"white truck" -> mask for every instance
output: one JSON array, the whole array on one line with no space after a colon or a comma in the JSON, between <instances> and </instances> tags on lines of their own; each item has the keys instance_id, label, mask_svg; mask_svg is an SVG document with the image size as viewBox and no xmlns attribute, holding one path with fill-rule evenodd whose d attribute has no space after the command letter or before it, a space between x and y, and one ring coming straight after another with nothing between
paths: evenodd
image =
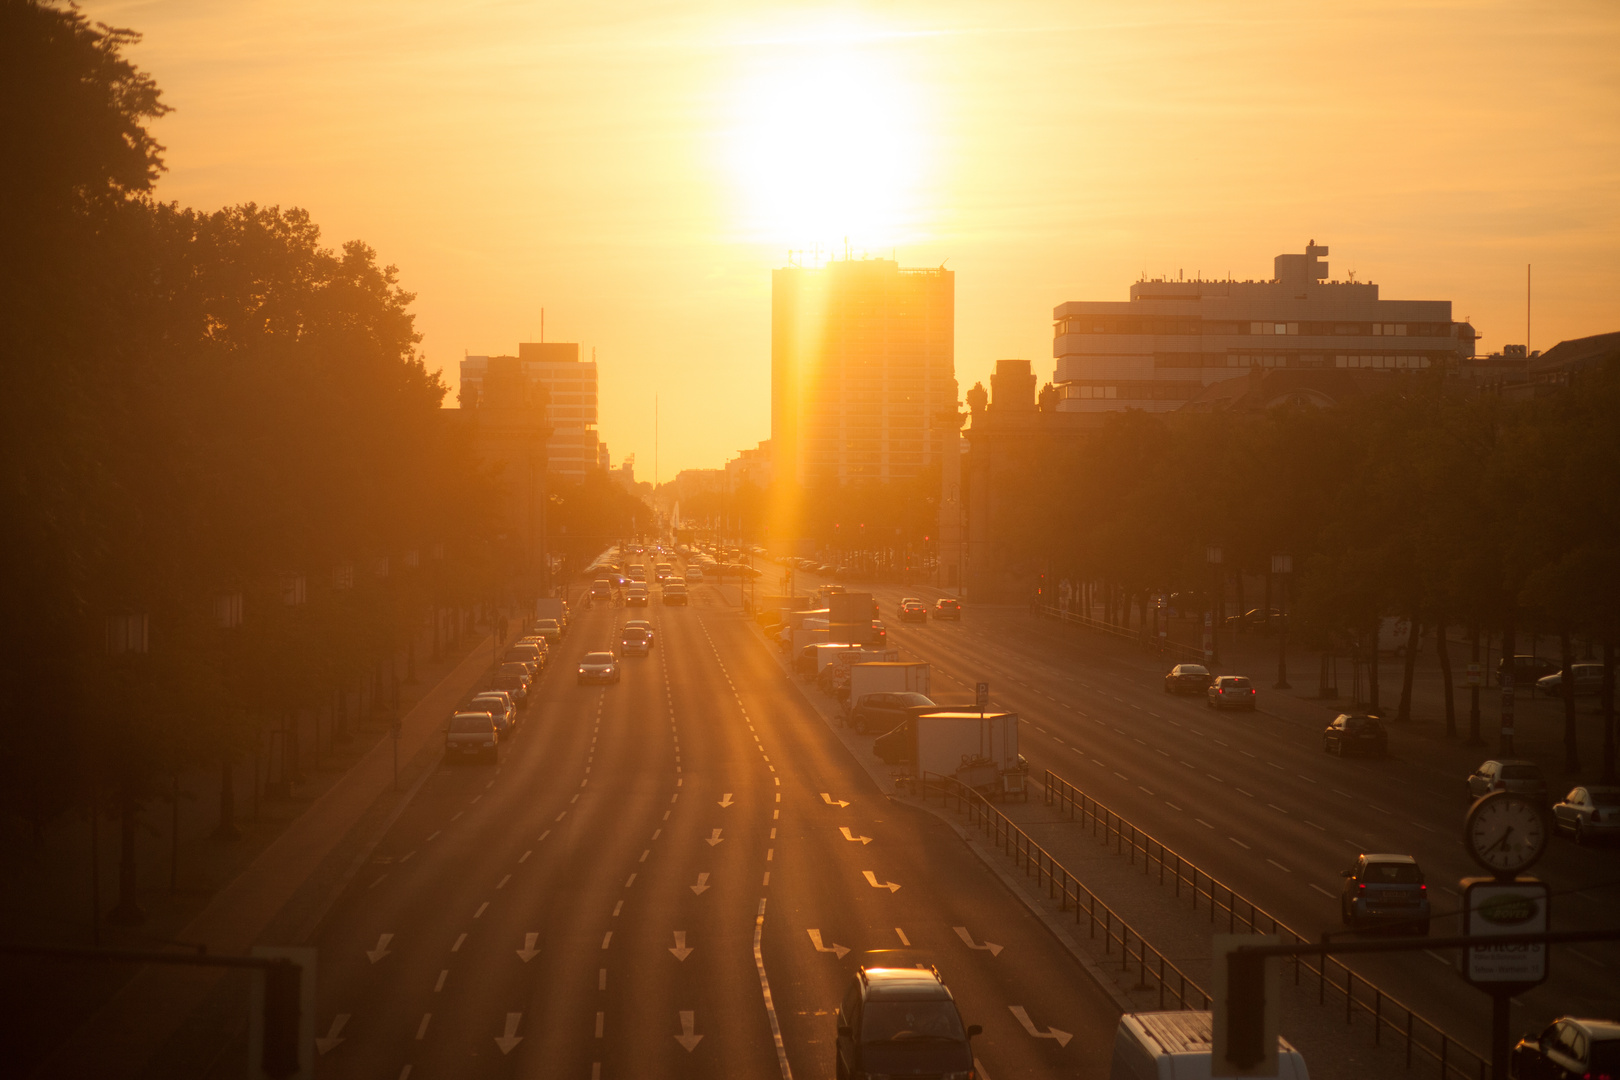
<instances>
[{"instance_id":1,"label":"white truck","mask_svg":"<svg viewBox=\"0 0 1620 1080\"><path fill-rule=\"evenodd\" d=\"M929 664L924 662L858 662L852 664L850 670L850 701L854 702L866 694L884 692L916 692L931 697L931 669Z\"/></svg>"},{"instance_id":2,"label":"white truck","mask_svg":"<svg viewBox=\"0 0 1620 1080\"><path fill-rule=\"evenodd\" d=\"M891 765L909 765L909 775L923 781L952 778L980 791L1025 795L1025 765L1019 751L1019 716L1015 713L992 711L983 712L944 709L914 717L874 741L873 753Z\"/></svg>"},{"instance_id":3,"label":"white truck","mask_svg":"<svg viewBox=\"0 0 1620 1080\"><path fill-rule=\"evenodd\" d=\"M566 628L567 622L567 607L562 597L540 597L535 600L535 619L555 619L559 625Z\"/></svg>"}]
</instances>

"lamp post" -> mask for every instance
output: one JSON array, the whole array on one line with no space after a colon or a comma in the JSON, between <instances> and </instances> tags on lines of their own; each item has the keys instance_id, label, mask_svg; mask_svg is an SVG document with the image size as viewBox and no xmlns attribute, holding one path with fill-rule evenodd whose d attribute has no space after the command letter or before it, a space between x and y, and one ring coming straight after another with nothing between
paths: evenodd
<instances>
[{"instance_id":1,"label":"lamp post","mask_svg":"<svg viewBox=\"0 0 1620 1080\"><path fill-rule=\"evenodd\" d=\"M1277 681L1272 686L1276 689L1292 689L1287 677L1287 660L1286 653L1288 626L1287 584L1292 572L1292 556L1287 554L1274 554L1271 558L1271 571L1281 587L1281 594L1279 598L1280 620Z\"/></svg>"},{"instance_id":2,"label":"lamp post","mask_svg":"<svg viewBox=\"0 0 1620 1080\"><path fill-rule=\"evenodd\" d=\"M1206 625L1203 644L1203 649L1206 661L1214 663L1219 661L1218 644L1218 625L1224 605L1221 569L1223 558L1222 548L1215 545L1206 546L1206 561L1210 565L1214 584L1214 599L1210 610L1206 617Z\"/></svg>"},{"instance_id":3,"label":"lamp post","mask_svg":"<svg viewBox=\"0 0 1620 1080\"><path fill-rule=\"evenodd\" d=\"M227 700L235 700L231 684L231 630L241 625L243 614L243 594L239 591L216 595L214 604L216 625L220 632L221 654ZM234 824L235 805L232 748L227 746L222 754L222 769L219 810L219 821L214 836L220 840L237 840L241 834Z\"/></svg>"}]
</instances>

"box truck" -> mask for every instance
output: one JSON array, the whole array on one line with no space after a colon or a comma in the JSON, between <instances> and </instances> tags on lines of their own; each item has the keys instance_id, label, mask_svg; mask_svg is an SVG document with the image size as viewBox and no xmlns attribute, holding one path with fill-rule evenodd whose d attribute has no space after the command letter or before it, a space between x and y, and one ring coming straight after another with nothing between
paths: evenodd
<instances>
[{"instance_id":1,"label":"box truck","mask_svg":"<svg viewBox=\"0 0 1620 1080\"><path fill-rule=\"evenodd\" d=\"M858 701L865 694L883 692L916 692L931 697L931 667L925 662L869 662L853 662L850 671L850 702Z\"/></svg>"},{"instance_id":2,"label":"box truck","mask_svg":"<svg viewBox=\"0 0 1620 1080\"><path fill-rule=\"evenodd\" d=\"M1019 753L1019 719L1017 713L942 710L917 716L874 740L873 752L888 764L908 766L908 775L921 779L956 778L968 786L987 791L1023 792L1024 763Z\"/></svg>"}]
</instances>

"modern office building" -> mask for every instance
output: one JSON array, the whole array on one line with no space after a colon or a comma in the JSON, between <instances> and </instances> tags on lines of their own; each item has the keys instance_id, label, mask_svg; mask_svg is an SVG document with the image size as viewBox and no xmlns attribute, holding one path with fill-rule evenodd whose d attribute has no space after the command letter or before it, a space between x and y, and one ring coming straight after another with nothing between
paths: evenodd
<instances>
[{"instance_id":1,"label":"modern office building","mask_svg":"<svg viewBox=\"0 0 1620 1080\"><path fill-rule=\"evenodd\" d=\"M517 357L468 356L460 363L462 390L460 398L464 408L475 408L485 399L485 379L492 367L503 371L515 364L525 391L539 400L536 391L545 391L546 419L552 430L546 445L547 472L581 480L591 468L601 466L597 432L598 416L598 377L596 360L581 361L578 343L520 343Z\"/></svg>"},{"instance_id":2,"label":"modern office building","mask_svg":"<svg viewBox=\"0 0 1620 1080\"><path fill-rule=\"evenodd\" d=\"M942 268L908 269L886 259L845 259L814 268L791 266L772 271L772 424L770 440L774 477L804 485L909 479L940 465L947 449L957 450L956 385L954 370L954 272Z\"/></svg>"},{"instance_id":3,"label":"modern office building","mask_svg":"<svg viewBox=\"0 0 1620 1080\"><path fill-rule=\"evenodd\" d=\"M1394 373L1456 364L1474 354L1474 328L1452 320L1450 301L1381 300L1376 283L1328 280L1327 247L1310 242L1303 253L1278 255L1270 280L1141 280L1131 286L1129 301L1076 301L1054 308L1054 384L1061 396L1056 408L1066 412L1103 412L1134 408L1156 412L1173 411L1203 394L1205 387L1260 369L1343 370Z\"/></svg>"}]
</instances>

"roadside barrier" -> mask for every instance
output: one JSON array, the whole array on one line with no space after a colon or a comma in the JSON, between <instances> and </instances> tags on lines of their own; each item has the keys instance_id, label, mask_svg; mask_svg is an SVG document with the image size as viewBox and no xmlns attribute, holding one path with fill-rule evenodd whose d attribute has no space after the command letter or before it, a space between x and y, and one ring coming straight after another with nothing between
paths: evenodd
<instances>
[{"instance_id":1,"label":"roadside barrier","mask_svg":"<svg viewBox=\"0 0 1620 1080\"><path fill-rule=\"evenodd\" d=\"M1317 939L1305 937L1250 900L1051 771L1044 770L1044 803L1068 814L1070 819L1091 828L1093 836L1135 865L1139 856L1145 877L1157 867L1159 885L1171 884L1177 897L1188 897L1195 912L1202 902L1212 925L1224 919L1226 933L1247 932L1280 935L1286 944L1311 944ZM1404 1004L1333 957L1322 957L1319 962L1293 957L1293 984L1301 985L1302 971L1318 982L1318 1005L1327 1005L1327 990L1343 995L1345 1023L1351 1025L1358 1014L1372 1019L1374 1045L1380 1045L1385 1032L1404 1041L1405 1067L1411 1069L1415 1053L1439 1066L1440 1080L1484 1078L1489 1075L1489 1062Z\"/></svg>"}]
</instances>

